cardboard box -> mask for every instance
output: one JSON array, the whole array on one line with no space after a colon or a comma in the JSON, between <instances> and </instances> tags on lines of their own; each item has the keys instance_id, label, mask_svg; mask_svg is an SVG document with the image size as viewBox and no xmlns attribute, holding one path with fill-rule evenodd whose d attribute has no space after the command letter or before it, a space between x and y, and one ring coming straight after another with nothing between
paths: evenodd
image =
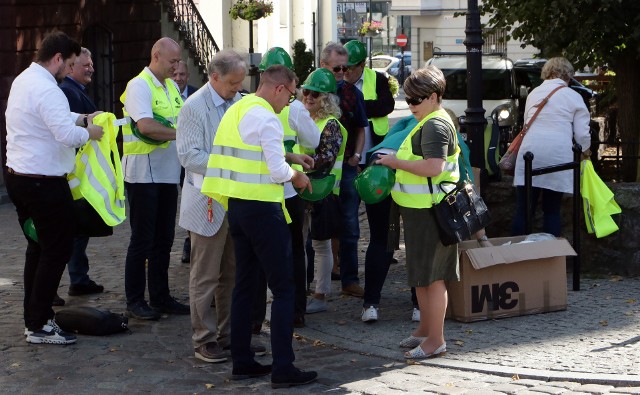
<instances>
[{"instance_id":1,"label":"cardboard box","mask_svg":"<svg viewBox=\"0 0 640 395\"><path fill-rule=\"evenodd\" d=\"M576 253L566 239L558 239L519 244L514 244L524 240L524 236L489 239L494 247L481 247L476 240L459 243L460 257L460 281L447 283L451 317L459 321L468 322L562 310L566 310L567 302L566 256L574 256ZM509 241L512 245L503 245Z\"/></svg>"}]
</instances>

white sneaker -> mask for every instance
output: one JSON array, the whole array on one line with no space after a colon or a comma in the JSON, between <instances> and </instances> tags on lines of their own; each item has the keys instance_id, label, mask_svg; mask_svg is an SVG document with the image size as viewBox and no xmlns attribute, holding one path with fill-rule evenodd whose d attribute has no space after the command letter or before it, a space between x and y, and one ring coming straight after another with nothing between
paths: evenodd
<instances>
[{"instance_id":1,"label":"white sneaker","mask_svg":"<svg viewBox=\"0 0 640 395\"><path fill-rule=\"evenodd\" d=\"M413 310L411 320L414 322L420 322L420 310L417 308L413 308Z\"/></svg>"},{"instance_id":2,"label":"white sneaker","mask_svg":"<svg viewBox=\"0 0 640 395\"><path fill-rule=\"evenodd\" d=\"M361 318L363 322L374 322L378 320L378 310L375 306L371 306L368 308L363 308L362 314Z\"/></svg>"},{"instance_id":3,"label":"white sneaker","mask_svg":"<svg viewBox=\"0 0 640 395\"><path fill-rule=\"evenodd\" d=\"M42 328L27 335L26 340L28 343L41 344L43 343L48 344L71 344L76 343L77 339L75 335L65 332L57 325L53 319L50 319Z\"/></svg>"},{"instance_id":4,"label":"white sneaker","mask_svg":"<svg viewBox=\"0 0 640 395\"><path fill-rule=\"evenodd\" d=\"M327 301L314 298L311 298L308 302L306 308L306 314L311 314L326 311L327 309Z\"/></svg>"}]
</instances>

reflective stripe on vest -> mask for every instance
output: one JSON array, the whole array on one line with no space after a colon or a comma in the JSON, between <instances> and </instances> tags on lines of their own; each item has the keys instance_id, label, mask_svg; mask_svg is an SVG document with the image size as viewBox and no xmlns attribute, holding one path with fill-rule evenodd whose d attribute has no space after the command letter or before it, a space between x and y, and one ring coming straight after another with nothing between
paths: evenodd
<instances>
[{"instance_id":1,"label":"reflective stripe on vest","mask_svg":"<svg viewBox=\"0 0 640 395\"><path fill-rule=\"evenodd\" d=\"M428 208L432 207L434 203L441 201L445 193L453 189L454 185L450 184L458 181L460 176L458 164L458 158L460 151L460 147L456 144L455 153L447 157L444 169L438 176L432 178L433 195L430 191L427 177L419 176L409 172L399 169L396 172L396 181L391 192L393 200L400 206L412 208ZM413 154L412 149L412 138L422 127L429 119L436 117L441 118L448 123L452 131L455 130L453 124L445 110L441 109L433 112L428 115L416 125L402 143L396 155L398 159L405 160L421 160L425 158Z\"/></svg>"},{"instance_id":2,"label":"reflective stripe on vest","mask_svg":"<svg viewBox=\"0 0 640 395\"><path fill-rule=\"evenodd\" d=\"M378 98L376 88L376 78L377 76L375 71L364 66L363 75L363 87L362 92L365 100L377 100ZM388 133L389 127L388 116L383 116L385 117L369 118L373 126L373 130L376 135L384 136Z\"/></svg>"},{"instance_id":3,"label":"reflective stripe on vest","mask_svg":"<svg viewBox=\"0 0 640 395\"><path fill-rule=\"evenodd\" d=\"M183 104L182 99L178 90L171 79L167 79L164 81L167 91L161 86L156 86L152 77L144 70L135 78L140 77L145 81L149 87L152 95L152 112L170 121L174 126L177 125L178 114ZM166 148L170 145L169 141L159 145L148 144L140 140L133 134L130 123L122 126L123 144L123 155L147 154L158 148ZM125 104L127 90L120 97L121 104ZM123 109L124 118L129 116L124 107Z\"/></svg>"},{"instance_id":4,"label":"reflective stripe on vest","mask_svg":"<svg viewBox=\"0 0 640 395\"><path fill-rule=\"evenodd\" d=\"M284 205L284 189L282 184L273 183L261 145L249 145L242 141L238 127L240 121L248 111L257 106L263 107L273 113L272 108L266 100L254 95L248 95L228 109L220 122L214 141L201 191L205 195L212 197L228 211L228 199L233 198L271 202L281 202L288 223L290 219Z\"/></svg>"},{"instance_id":5,"label":"reflective stripe on vest","mask_svg":"<svg viewBox=\"0 0 640 395\"><path fill-rule=\"evenodd\" d=\"M341 124L334 116L329 116L329 117L316 121L315 122L321 132L322 133L326 125L330 120L334 120L338 123L342 137L342 142L340 146L339 151L330 173L335 175L336 179L334 187L332 192L338 196L340 192L340 184L342 173L342 169L347 138L348 134L346 129Z\"/></svg>"},{"instance_id":6,"label":"reflective stripe on vest","mask_svg":"<svg viewBox=\"0 0 640 395\"><path fill-rule=\"evenodd\" d=\"M100 141L90 140L79 150L76 156L75 170L67 176L74 200L85 198L98 213L106 224L110 226L115 226L123 222L126 217L125 210L124 181L120 158L116 141L117 130L114 126L115 115L110 113L102 113L94 118L93 123L103 127L104 135Z\"/></svg>"}]
</instances>

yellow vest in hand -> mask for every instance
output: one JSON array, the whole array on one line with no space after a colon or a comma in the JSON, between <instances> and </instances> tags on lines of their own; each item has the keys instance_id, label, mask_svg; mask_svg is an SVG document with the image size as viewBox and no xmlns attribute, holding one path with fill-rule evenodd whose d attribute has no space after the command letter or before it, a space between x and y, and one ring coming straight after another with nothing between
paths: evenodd
<instances>
[{"instance_id":1,"label":"yellow vest in hand","mask_svg":"<svg viewBox=\"0 0 640 395\"><path fill-rule=\"evenodd\" d=\"M137 76L144 80L148 85L152 94L152 112L171 122L176 127L179 112L183 104L182 99L178 90L171 79L166 79L165 81L169 97L162 86L156 86L151 76L147 72L143 71ZM123 155L147 154L158 148L167 148L171 142L168 141L158 145L147 144L136 137L132 132L130 122L122 126L123 142ZM125 104L127 91L125 91L120 98L121 103ZM123 109L124 118L129 116L124 107Z\"/></svg>"},{"instance_id":2,"label":"yellow vest in hand","mask_svg":"<svg viewBox=\"0 0 640 395\"><path fill-rule=\"evenodd\" d=\"M104 135L100 141L90 140L77 152L74 171L67 176L74 200L85 198L97 212L107 225L115 226L123 222L126 217L125 212L124 180L120 157L116 141L117 129L113 123L116 117L111 113L102 113L94 118L93 123L103 127Z\"/></svg>"},{"instance_id":3,"label":"yellow vest in hand","mask_svg":"<svg viewBox=\"0 0 640 395\"><path fill-rule=\"evenodd\" d=\"M376 72L373 70L365 67L363 71L363 87L362 92L365 100L375 100L378 98L376 88ZM383 116L385 117L369 118L373 126L373 130L376 135L385 136L389 130L388 116Z\"/></svg>"}]
</instances>

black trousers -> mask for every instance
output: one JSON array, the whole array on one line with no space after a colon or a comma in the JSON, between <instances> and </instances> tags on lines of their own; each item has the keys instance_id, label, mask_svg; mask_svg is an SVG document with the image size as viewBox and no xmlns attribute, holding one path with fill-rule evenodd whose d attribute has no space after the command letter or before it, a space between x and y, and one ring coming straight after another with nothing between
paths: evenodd
<instances>
[{"instance_id":1,"label":"black trousers","mask_svg":"<svg viewBox=\"0 0 640 395\"><path fill-rule=\"evenodd\" d=\"M6 173L5 180L8 194L16 208L21 229L30 217L33 221L36 229L38 241L34 241L25 235L28 242L25 256L24 279L24 316L25 326L30 330L39 330L55 314L51 306L66 265L71 256L75 229L73 200L67 180L63 178L34 178Z\"/></svg>"}]
</instances>

